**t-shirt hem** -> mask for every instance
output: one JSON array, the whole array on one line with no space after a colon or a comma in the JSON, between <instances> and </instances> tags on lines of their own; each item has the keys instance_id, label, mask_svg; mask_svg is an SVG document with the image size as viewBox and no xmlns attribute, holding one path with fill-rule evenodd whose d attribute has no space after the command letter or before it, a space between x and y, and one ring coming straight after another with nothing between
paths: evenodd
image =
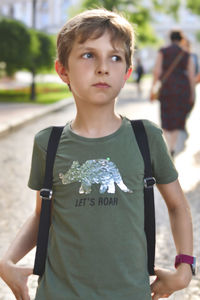
<instances>
[{"instance_id":1,"label":"t-shirt hem","mask_svg":"<svg viewBox=\"0 0 200 300\"><path fill-rule=\"evenodd\" d=\"M168 184L173 182L177 180L178 178L178 174L175 174L177 175L170 178L166 178L168 179L162 180L162 179L157 181L156 183L159 184Z\"/></svg>"},{"instance_id":2,"label":"t-shirt hem","mask_svg":"<svg viewBox=\"0 0 200 300\"><path fill-rule=\"evenodd\" d=\"M31 186L28 182L28 185L27 186L32 190L34 190L39 191L41 188L32 184Z\"/></svg>"}]
</instances>

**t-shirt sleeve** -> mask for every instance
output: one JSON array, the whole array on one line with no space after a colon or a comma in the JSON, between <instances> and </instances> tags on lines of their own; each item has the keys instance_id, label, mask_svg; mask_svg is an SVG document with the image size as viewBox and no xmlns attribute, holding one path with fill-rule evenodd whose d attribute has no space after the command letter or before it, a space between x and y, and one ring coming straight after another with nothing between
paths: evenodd
<instances>
[{"instance_id":1,"label":"t-shirt sleeve","mask_svg":"<svg viewBox=\"0 0 200 300\"><path fill-rule=\"evenodd\" d=\"M174 165L168 150L165 140L164 141L162 130L156 125L149 121L144 121L145 128L147 133L149 144L151 158L153 171L153 175L155 178L157 183L160 184L166 184L175 181L178 177L178 173Z\"/></svg>"},{"instance_id":2,"label":"t-shirt sleeve","mask_svg":"<svg viewBox=\"0 0 200 300\"><path fill-rule=\"evenodd\" d=\"M44 175L45 171L46 155L48 141L50 134L52 128L48 128L43 130L36 134L34 141L33 149L31 166L29 179L28 181L28 185L31 189L35 190L39 190L43 187Z\"/></svg>"}]
</instances>

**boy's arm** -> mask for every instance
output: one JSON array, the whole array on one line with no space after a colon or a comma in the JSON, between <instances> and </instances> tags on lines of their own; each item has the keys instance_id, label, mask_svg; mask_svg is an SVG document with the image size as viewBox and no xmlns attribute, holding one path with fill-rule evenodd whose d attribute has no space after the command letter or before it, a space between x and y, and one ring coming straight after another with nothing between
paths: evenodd
<instances>
[{"instance_id":1,"label":"boy's arm","mask_svg":"<svg viewBox=\"0 0 200 300\"><path fill-rule=\"evenodd\" d=\"M190 57L188 61L187 72L188 70L188 76L190 84L191 94L190 99L191 105L194 102L195 98L195 67L192 59L190 55Z\"/></svg>"},{"instance_id":2,"label":"boy's arm","mask_svg":"<svg viewBox=\"0 0 200 300\"><path fill-rule=\"evenodd\" d=\"M41 200L38 191L37 193L36 207L34 213L30 216L22 227L14 240L0 261L0 275L2 278L11 289L17 299L24 300L29 300L30 298L28 294L28 290L27 285L28 276L32 274L33 269L16 265L17 262L22 258L36 245L40 214L41 206Z\"/></svg>"},{"instance_id":3,"label":"boy's arm","mask_svg":"<svg viewBox=\"0 0 200 300\"><path fill-rule=\"evenodd\" d=\"M165 201L168 208L172 232L176 248L177 254L183 254L192 255L193 251L193 244L192 221L189 206L178 181L178 180L168 184L158 184L157 186ZM187 264L183 263L178 266L177 270L172 272L164 270L155 270L157 278L151 286L152 291L154 300L168 296L177 290L185 288L189 283L192 277L191 267Z\"/></svg>"}]
</instances>

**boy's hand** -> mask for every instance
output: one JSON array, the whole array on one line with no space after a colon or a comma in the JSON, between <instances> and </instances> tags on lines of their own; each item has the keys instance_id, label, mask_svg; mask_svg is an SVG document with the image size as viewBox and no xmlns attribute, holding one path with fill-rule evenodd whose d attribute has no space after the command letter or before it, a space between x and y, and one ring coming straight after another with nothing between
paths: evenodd
<instances>
[{"instance_id":1,"label":"boy's hand","mask_svg":"<svg viewBox=\"0 0 200 300\"><path fill-rule=\"evenodd\" d=\"M162 269L157 269L156 268L155 273L157 277L153 283L151 285L152 298L153 300L157 300L161 298L167 298L175 291L183 289L187 287L192 277L192 274L190 266L185 264L181 264L176 271L170 271Z\"/></svg>"},{"instance_id":2,"label":"boy's hand","mask_svg":"<svg viewBox=\"0 0 200 300\"><path fill-rule=\"evenodd\" d=\"M30 300L30 297L28 292L28 288L27 284L28 278L33 272L33 269L22 266L15 265L13 262L9 261L10 262L1 262L0 267L0 275L1 277L10 288L15 296L17 300Z\"/></svg>"}]
</instances>

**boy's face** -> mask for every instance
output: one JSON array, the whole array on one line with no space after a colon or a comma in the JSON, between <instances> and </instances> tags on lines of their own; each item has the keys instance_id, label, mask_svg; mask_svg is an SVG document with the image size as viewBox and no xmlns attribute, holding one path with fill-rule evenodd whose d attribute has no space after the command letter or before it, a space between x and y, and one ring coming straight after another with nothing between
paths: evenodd
<instances>
[{"instance_id":1,"label":"boy's face","mask_svg":"<svg viewBox=\"0 0 200 300\"><path fill-rule=\"evenodd\" d=\"M56 70L63 81L70 85L74 97L77 104L79 103L98 104L100 105L113 102L116 98L128 77L132 73L130 68L127 73L126 68L125 52L123 44L121 43L114 45L111 42L109 33L105 32L102 36L96 39L89 39L82 43L75 41L71 52L68 59L68 67L66 70L57 60L56 65Z\"/></svg>"}]
</instances>

